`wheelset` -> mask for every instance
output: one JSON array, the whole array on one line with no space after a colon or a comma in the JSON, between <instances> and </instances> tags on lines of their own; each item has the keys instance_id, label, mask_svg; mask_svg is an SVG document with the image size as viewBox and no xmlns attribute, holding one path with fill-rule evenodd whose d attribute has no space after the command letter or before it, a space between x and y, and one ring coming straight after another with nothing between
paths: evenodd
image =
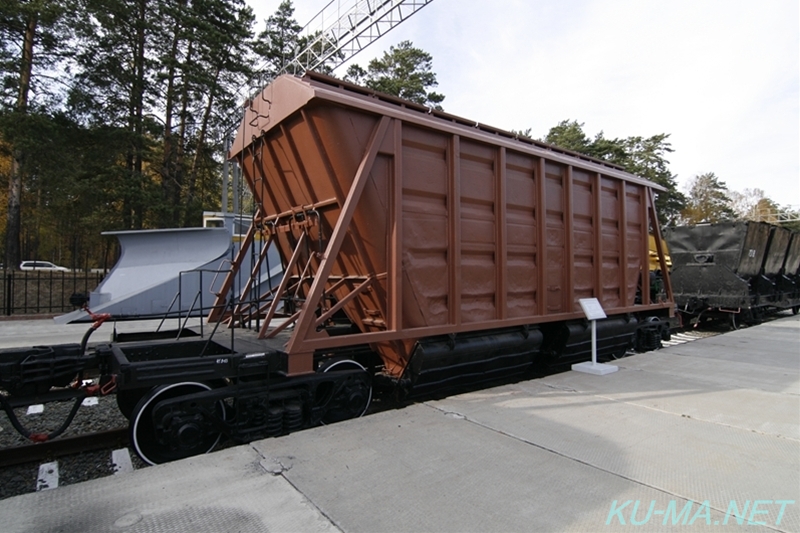
<instances>
[{"instance_id":1,"label":"wheelset","mask_svg":"<svg viewBox=\"0 0 800 533\"><path fill-rule=\"evenodd\" d=\"M209 453L220 441L222 434L209 428L202 414L197 409L187 413L180 413L161 423L157 429L152 413L159 402L213 389L209 385L199 382L181 382L157 387L153 389L141 399L133 410L130 420L130 440L137 454L146 462L152 465L159 464L200 454ZM219 401L215 406L219 418L225 419L225 402Z\"/></svg>"},{"instance_id":2,"label":"wheelset","mask_svg":"<svg viewBox=\"0 0 800 533\"><path fill-rule=\"evenodd\" d=\"M322 366L318 371L325 373L333 373L339 371L351 371L356 370L359 371L349 376L332 391L328 403L327 411L320 421L324 424L328 424L348 419L361 417L367 410L372 400L372 385L370 376L364 366L353 360L347 359L332 361Z\"/></svg>"}]
</instances>

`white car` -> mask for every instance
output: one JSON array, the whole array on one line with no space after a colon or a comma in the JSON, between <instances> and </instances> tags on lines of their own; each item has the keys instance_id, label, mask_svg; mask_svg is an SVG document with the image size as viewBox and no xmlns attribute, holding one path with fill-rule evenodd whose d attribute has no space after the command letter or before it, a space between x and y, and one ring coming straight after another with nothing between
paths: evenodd
<instances>
[{"instance_id":1,"label":"white car","mask_svg":"<svg viewBox=\"0 0 800 533\"><path fill-rule=\"evenodd\" d=\"M65 267L56 265L50 262L44 261L23 261L20 265L20 270L41 270L52 271L69 272L69 269Z\"/></svg>"}]
</instances>

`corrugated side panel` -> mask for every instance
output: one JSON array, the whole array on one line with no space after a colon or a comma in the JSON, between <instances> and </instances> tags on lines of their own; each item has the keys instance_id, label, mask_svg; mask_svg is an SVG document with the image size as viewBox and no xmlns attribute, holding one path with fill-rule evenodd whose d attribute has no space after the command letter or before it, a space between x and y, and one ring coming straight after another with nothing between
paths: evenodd
<instances>
[{"instance_id":1,"label":"corrugated side panel","mask_svg":"<svg viewBox=\"0 0 800 533\"><path fill-rule=\"evenodd\" d=\"M480 322L504 318L499 307L505 303L506 293L499 285L505 281L505 272L499 271L505 252L498 238L498 225L505 223L498 217L501 211L496 172L498 152L492 147L462 139L460 145L459 171L461 182L460 191L451 202L458 204L458 213L451 213L456 220L460 219L460 257L453 255L450 260L457 263L453 267L460 269L460 287L453 287L460 295L460 319L462 323Z\"/></svg>"},{"instance_id":2,"label":"corrugated side panel","mask_svg":"<svg viewBox=\"0 0 800 533\"><path fill-rule=\"evenodd\" d=\"M424 131L405 128L403 132L402 149L402 205L401 222L404 241L402 245L403 283L403 320L405 327L418 327L449 324L450 291L448 280L449 268L448 214L447 165L448 148L446 139Z\"/></svg>"},{"instance_id":3,"label":"corrugated side panel","mask_svg":"<svg viewBox=\"0 0 800 533\"><path fill-rule=\"evenodd\" d=\"M784 264L792 235L789 229L778 227L772 227L768 248L765 254L764 273L769 276L774 276L779 274Z\"/></svg>"},{"instance_id":4,"label":"corrugated side panel","mask_svg":"<svg viewBox=\"0 0 800 533\"><path fill-rule=\"evenodd\" d=\"M743 241L739 261L738 267L736 271L739 276L746 278L756 276L760 274L764 264L767 246L769 241L770 227L767 223L747 222L747 232Z\"/></svg>"},{"instance_id":5,"label":"corrugated side panel","mask_svg":"<svg viewBox=\"0 0 800 533\"><path fill-rule=\"evenodd\" d=\"M626 207L624 211L624 221L627 225L625 233L627 240L627 244L625 248L626 270L623 283L626 283L624 305L629 306L633 304L636 290L639 279L640 272L649 273L649 259L648 224L646 212L646 206L645 189L640 186L632 186L624 183L620 183L624 188Z\"/></svg>"},{"instance_id":6,"label":"corrugated side panel","mask_svg":"<svg viewBox=\"0 0 800 533\"><path fill-rule=\"evenodd\" d=\"M538 272L538 254L536 188L535 178L536 160L525 155L511 152L507 154L506 181L507 200L506 209L507 242L506 266L507 270L506 289L506 304L508 318L532 316L538 314L537 297L539 288L537 276L532 273Z\"/></svg>"},{"instance_id":7,"label":"corrugated side panel","mask_svg":"<svg viewBox=\"0 0 800 533\"><path fill-rule=\"evenodd\" d=\"M785 275L796 275L800 274L800 233L796 232L792 234L791 242L789 246L785 262L783 267Z\"/></svg>"},{"instance_id":8,"label":"corrugated side panel","mask_svg":"<svg viewBox=\"0 0 800 533\"><path fill-rule=\"evenodd\" d=\"M595 234L596 223L594 193L594 185L595 179L593 175L579 169L574 169L572 173L573 184L572 189L573 220L572 229L572 235L574 270L573 286L575 299L594 297L597 277L595 273L597 262L595 258L596 243Z\"/></svg>"},{"instance_id":9,"label":"corrugated side panel","mask_svg":"<svg viewBox=\"0 0 800 533\"><path fill-rule=\"evenodd\" d=\"M544 261L546 280L544 292L546 314L558 314L566 311L565 300L566 293L570 288L567 284L567 262L571 260L571 255L567 256L566 244L565 209L565 174L566 168L560 165L546 163L544 179L545 183L545 209L543 213L545 229L545 240L544 245L545 261Z\"/></svg>"},{"instance_id":10,"label":"corrugated side panel","mask_svg":"<svg viewBox=\"0 0 800 533\"><path fill-rule=\"evenodd\" d=\"M605 306L617 307L624 306L622 289L625 285L620 283L620 273L625 272L623 265L623 251L621 245L624 241L622 237L623 228L619 217L622 207L619 184L615 180L603 178L601 182L601 234L602 238L600 255L602 259L601 274L602 278L601 291L602 296L601 300Z\"/></svg>"},{"instance_id":11,"label":"corrugated side panel","mask_svg":"<svg viewBox=\"0 0 800 533\"><path fill-rule=\"evenodd\" d=\"M403 191L404 277L409 287L405 297L407 325L424 326L479 323L496 320L578 312L577 299L597 295L609 310L633 305L642 262L646 229L645 188L577 169L470 140L403 125ZM540 219L544 219L544 291L539 286ZM537 182L541 167L545 168L544 185ZM540 206L539 188L543 186L545 202ZM602 265L596 257L598 242L602 252ZM598 180L602 185L602 197L597 199Z\"/></svg>"}]
</instances>

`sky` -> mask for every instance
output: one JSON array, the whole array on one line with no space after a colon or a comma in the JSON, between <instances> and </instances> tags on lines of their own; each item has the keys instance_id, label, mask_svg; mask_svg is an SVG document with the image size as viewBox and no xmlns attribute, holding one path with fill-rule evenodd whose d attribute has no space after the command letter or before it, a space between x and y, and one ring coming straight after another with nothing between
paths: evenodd
<instances>
[{"instance_id":1,"label":"sky","mask_svg":"<svg viewBox=\"0 0 800 533\"><path fill-rule=\"evenodd\" d=\"M531 137L541 138L562 119L577 120L590 138L601 132L607 138L646 137L667 132L674 151L666 158L682 192L692 177L712 171L731 191L759 188L778 204L800 209L800 9L796 0L541 0L434 0L352 59L362 66L405 39L432 55L445 112L506 130L531 130ZM302 25L311 20L330 0L294 0L295 19ZM248 0L256 13L259 32L263 29L265 19L275 12L281 0ZM356 0L333 0L347 8ZM343 78L347 64L333 72Z\"/></svg>"}]
</instances>

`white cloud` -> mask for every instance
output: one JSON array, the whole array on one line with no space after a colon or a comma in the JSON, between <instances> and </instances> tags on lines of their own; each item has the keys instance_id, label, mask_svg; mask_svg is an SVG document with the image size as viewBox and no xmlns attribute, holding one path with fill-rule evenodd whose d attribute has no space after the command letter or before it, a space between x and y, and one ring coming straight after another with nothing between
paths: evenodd
<instances>
[{"instance_id":1,"label":"white cloud","mask_svg":"<svg viewBox=\"0 0 800 533\"><path fill-rule=\"evenodd\" d=\"M733 190L758 186L780 204L800 205L800 143L798 11L797 0L768 0L759 3L736 0L565 0L559 2L512 0L435 0L356 58L361 65L403 39L409 39L432 55L446 111L508 130L531 128L534 136L544 136L549 128L565 118L582 121L589 136L603 130L608 137L670 133L674 150L670 168L683 183L696 174L712 171ZM296 19L303 24L328 3L320 0L295 0ZM277 8L279 1L259 2L259 17L262 21Z\"/></svg>"}]
</instances>

